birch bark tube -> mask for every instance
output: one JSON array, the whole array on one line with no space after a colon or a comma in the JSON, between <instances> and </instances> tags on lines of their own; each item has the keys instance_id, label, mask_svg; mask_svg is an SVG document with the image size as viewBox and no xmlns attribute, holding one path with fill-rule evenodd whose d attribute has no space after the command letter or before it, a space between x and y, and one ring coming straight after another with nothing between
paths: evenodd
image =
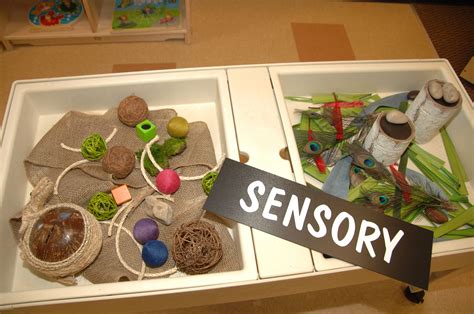
<instances>
[{"instance_id":1,"label":"birch bark tube","mask_svg":"<svg viewBox=\"0 0 474 314\"><path fill-rule=\"evenodd\" d=\"M447 106L438 101L431 96L428 90L429 81L423 87L406 112L406 114L411 120L415 126L416 130L416 142L422 144L429 142L450 119L461 109L462 99L460 96L458 101L451 106ZM442 85L446 82L436 81Z\"/></svg>"},{"instance_id":2,"label":"birch bark tube","mask_svg":"<svg viewBox=\"0 0 474 314\"><path fill-rule=\"evenodd\" d=\"M404 139L398 139L391 136L384 131L381 126L381 120L388 114L384 112L379 114L371 129L365 138L363 146L378 161L387 166L392 164L399 160L401 156L415 136L415 128L412 122L408 118L408 124L411 130L410 135Z\"/></svg>"}]
</instances>

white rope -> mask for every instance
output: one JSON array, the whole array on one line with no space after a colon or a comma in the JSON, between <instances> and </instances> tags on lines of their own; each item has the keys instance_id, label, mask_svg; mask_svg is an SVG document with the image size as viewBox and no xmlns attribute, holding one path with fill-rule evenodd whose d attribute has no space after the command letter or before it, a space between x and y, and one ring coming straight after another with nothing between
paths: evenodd
<instances>
[{"instance_id":1,"label":"white rope","mask_svg":"<svg viewBox=\"0 0 474 314\"><path fill-rule=\"evenodd\" d=\"M81 149L77 148L73 148L64 144L65 143L60 143L60 146L64 149L74 152L81 152Z\"/></svg>"},{"instance_id":2,"label":"white rope","mask_svg":"<svg viewBox=\"0 0 474 314\"><path fill-rule=\"evenodd\" d=\"M63 170L61 174L58 177L55 183L54 190L54 195L57 195L58 193L58 187L61 180L67 172L76 167L82 164L89 162L89 160L85 159L75 162Z\"/></svg>"},{"instance_id":3,"label":"white rope","mask_svg":"<svg viewBox=\"0 0 474 314\"><path fill-rule=\"evenodd\" d=\"M120 261L125 268L131 272L139 276L137 280L142 280L144 276L152 278L161 277L174 274L178 271L176 266L166 271L158 273L145 273L146 265L143 261L140 272L135 270L126 263L123 259L121 255L116 242L116 249ZM139 251L141 252L141 245L135 241L131 232L126 228L122 226L122 227L118 224L107 221L103 221L99 223L109 224L118 228L124 231L131 238L136 245ZM116 241L117 241L118 236L116 236ZM121 233L117 232L117 235Z\"/></svg>"},{"instance_id":4,"label":"white rope","mask_svg":"<svg viewBox=\"0 0 474 314\"><path fill-rule=\"evenodd\" d=\"M111 134L107 137L105 141L107 142L105 143L109 143L113 138L117 132L117 128L114 128Z\"/></svg>"},{"instance_id":5,"label":"white rope","mask_svg":"<svg viewBox=\"0 0 474 314\"><path fill-rule=\"evenodd\" d=\"M115 215L113 217L110 223L108 230L108 236L110 237L112 234L112 230L116 220L125 209L130 205L132 201L130 199L130 201L122 205Z\"/></svg>"}]
</instances>

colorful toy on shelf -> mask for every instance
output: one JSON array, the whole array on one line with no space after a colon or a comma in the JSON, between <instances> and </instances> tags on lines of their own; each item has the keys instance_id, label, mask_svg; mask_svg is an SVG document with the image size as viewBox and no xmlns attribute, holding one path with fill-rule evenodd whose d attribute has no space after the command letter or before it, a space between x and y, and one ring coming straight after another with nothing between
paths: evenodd
<instances>
[{"instance_id":1,"label":"colorful toy on shelf","mask_svg":"<svg viewBox=\"0 0 474 314\"><path fill-rule=\"evenodd\" d=\"M180 16L179 1L163 0L149 0L145 1L141 0L131 0L127 1L123 0L115 0L115 6L112 25L113 30L117 30L131 28L137 29L154 27L157 28L178 25Z\"/></svg>"},{"instance_id":2,"label":"colorful toy on shelf","mask_svg":"<svg viewBox=\"0 0 474 314\"><path fill-rule=\"evenodd\" d=\"M83 7L81 1L77 0L51 0L49 1L39 1L33 5L29 11L28 18L30 23L34 26L39 28L44 27L49 28L53 26L69 26L78 21L83 12Z\"/></svg>"}]
</instances>

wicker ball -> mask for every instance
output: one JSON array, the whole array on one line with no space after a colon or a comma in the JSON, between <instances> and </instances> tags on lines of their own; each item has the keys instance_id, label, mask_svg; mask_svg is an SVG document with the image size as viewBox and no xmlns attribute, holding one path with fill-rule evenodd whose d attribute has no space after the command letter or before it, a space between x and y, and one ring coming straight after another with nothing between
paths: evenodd
<instances>
[{"instance_id":1,"label":"wicker ball","mask_svg":"<svg viewBox=\"0 0 474 314\"><path fill-rule=\"evenodd\" d=\"M81 152L84 158L92 161L99 160L106 153L107 147L105 140L98 134L92 134L86 138L83 142L81 146Z\"/></svg>"},{"instance_id":2,"label":"wicker ball","mask_svg":"<svg viewBox=\"0 0 474 314\"><path fill-rule=\"evenodd\" d=\"M209 272L221 259L223 254L221 239L213 225L203 221L195 221L183 225L175 232L173 242L172 255L179 270L188 274L200 274Z\"/></svg>"},{"instance_id":3,"label":"wicker ball","mask_svg":"<svg viewBox=\"0 0 474 314\"><path fill-rule=\"evenodd\" d=\"M98 192L91 198L88 204L87 208L90 213L96 217L96 219L100 221L107 220L111 219L116 213L118 209L117 205L112 196L106 193L102 192Z\"/></svg>"},{"instance_id":4,"label":"wicker ball","mask_svg":"<svg viewBox=\"0 0 474 314\"><path fill-rule=\"evenodd\" d=\"M135 164L135 154L129 149L123 146L112 146L106 153L102 160L102 167L105 172L110 173L117 179L122 179L126 177L131 173L134 168Z\"/></svg>"},{"instance_id":5,"label":"wicker ball","mask_svg":"<svg viewBox=\"0 0 474 314\"><path fill-rule=\"evenodd\" d=\"M149 113L147 104L142 98L135 96L128 96L120 102L118 108L118 112L117 112L119 120L126 125L131 127L135 127L139 123L147 118Z\"/></svg>"}]
</instances>

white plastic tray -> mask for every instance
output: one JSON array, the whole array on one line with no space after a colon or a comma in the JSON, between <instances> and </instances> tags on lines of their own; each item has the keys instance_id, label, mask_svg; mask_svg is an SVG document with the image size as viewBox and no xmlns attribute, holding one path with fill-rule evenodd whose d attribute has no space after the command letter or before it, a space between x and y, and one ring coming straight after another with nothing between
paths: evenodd
<instances>
[{"instance_id":1,"label":"white plastic tray","mask_svg":"<svg viewBox=\"0 0 474 314\"><path fill-rule=\"evenodd\" d=\"M0 306L46 303L58 300L71 302L82 298L145 293L155 293L180 288L200 287L217 284L258 279L250 228L233 222L227 224L240 250L243 268L237 271L173 278L168 278L109 284L92 284L79 277L79 286L67 287L41 279L31 272L24 264L18 254L18 250L9 225L8 220L24 206L31 188L27 180L23 165L23 161L37 142L67 111L76 110L91 113L100 113L117 106L121 99L131 94L139 96L146 100L151 110L161 108L172 108L190 121L205 121L210 129L217 160L224 154L230 158L239 160L232 110L227 85L227 78L224 70L201 71L172 71L156 73L105 75L47 80L18 81L14 83L6 114L0 159L0 252Z\"/></svg>"},{"instance_id":2,"label":"white plastic tray","mask_svg":"<svg viewBox=\"0 0 474 314\"><path fill-rule=\"evenodd\" d=\"M308 96L320 93L342 92L349 93L378 93L381 97L400 92L421 89L425 82L432 79L439 79L451 82L460 90L463 99L462 110L450 123L447 129L456 147L470 180L467 184L471 203L473 199L474 170L472 137L467 135L472 135L474 130L474 111L472 103L451 67L446 60L430 60L418 61L373 61L351 62L330 62L307 65L274 66L269 69L287 142L296 181L304 185L308 179L314 185L321 187L320 183L304 174L300 161L293 132L292 125L298 123L300 114L293 109L305 109L307 104L285 100L285 96ZM433 245L433 255L450 253L474 248L474 238L440 242ZM348 267L353 265L334 258L325 258L321 253L313 251L314 264L317 271L327 270ZM441 136L437 135L432 141L421 146L447 162Z\"/></svg>"}]
</instances>

